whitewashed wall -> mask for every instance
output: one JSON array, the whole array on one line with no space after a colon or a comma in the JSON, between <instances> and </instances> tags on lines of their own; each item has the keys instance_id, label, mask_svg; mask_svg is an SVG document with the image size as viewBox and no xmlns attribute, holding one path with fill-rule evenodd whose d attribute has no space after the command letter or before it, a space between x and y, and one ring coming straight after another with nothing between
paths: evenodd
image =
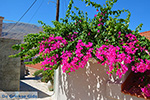
<instances>
[{"instance_id":1,"label":"whitewashed wall","mask_svg":"<svg viewBox=\"0 0 150 100\"><path fill-rule=\"evenodd\" d=\"M129 95L125 95L122 93L121 92L121 85L129 74L129 70L128 72L124 77L123 75L122 79L112 78L114 77L109 77L106 73L106 72L108 68L107 66L103 66L97 63L94 59L90 59L85 68L77 70L76 72L73 72L69 75L62 72L61 68L57 69L55 73L54 94L52 98L54 100L118 100L143 100L136 97L133 97Z\"/></svg>"}]
</instances>

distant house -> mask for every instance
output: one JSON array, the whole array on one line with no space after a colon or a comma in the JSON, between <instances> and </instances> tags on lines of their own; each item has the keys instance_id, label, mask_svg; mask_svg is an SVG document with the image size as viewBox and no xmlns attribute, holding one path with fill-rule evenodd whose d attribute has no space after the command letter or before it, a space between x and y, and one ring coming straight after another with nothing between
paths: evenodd
<instances>
[{"instance_id":1,"label":"distant house","mask_svg":"<svg viewBox=\"0 0 150 100\"><path fill-rule=\"evenodd\" d=\"M41 63L36 63L38 64L33 65L35 64L26 65L26 67L29 67L37 69L42 69L41 66L42 68Z\"/></svg>"},{"instance_id":2,"label":"distant house","mask_svg":"<svg viewBox=\"0 0 150 100\"><path fill-rule=\"evenodd\" d=\"M37 69L42 69L41 66L42 68L41 63L36 63L38 64L34 64L24 65L27 67L31 67ZM39 54L35 55L37 56L30 58L32 59L25 60L25 62L31 61L39 56Z\"/></svg>"}]
</instances>

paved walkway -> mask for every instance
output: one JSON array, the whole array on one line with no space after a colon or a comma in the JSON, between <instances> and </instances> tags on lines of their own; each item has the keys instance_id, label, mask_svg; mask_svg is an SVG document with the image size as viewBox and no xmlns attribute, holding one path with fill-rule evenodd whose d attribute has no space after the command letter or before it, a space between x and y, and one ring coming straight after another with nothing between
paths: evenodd
<instances>
[{"instance_id":1,"label":"paved walkway","mask_svg":"<svg viewBox=\"0 0 150 100\"><path fill-rule=\"evenodd\" d=\"M38 69L30 68L28 66L28 68L30 75L26 76L25 79L20 80L20 91L33 91L31 92L37 91L38 93L38 99L35 100L52 100L51 99L52 94L53 96L53 91L49 91L47 84L48 83L42 82L40 81L40 77L34 77L32 74ZM29 100L33 100L35 99L27 99Z\"/></svg>"}]
</instances>

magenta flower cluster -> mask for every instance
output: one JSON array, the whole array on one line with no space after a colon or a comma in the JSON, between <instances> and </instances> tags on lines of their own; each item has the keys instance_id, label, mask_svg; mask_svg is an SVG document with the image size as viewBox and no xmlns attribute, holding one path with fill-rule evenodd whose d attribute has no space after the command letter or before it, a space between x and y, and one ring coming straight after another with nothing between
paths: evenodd
<instances>
[{"instance_id":1,"label":"magenta flower cluster","mask_svg":"<svg viewBox=\"0 0 150 100\"><path fill-rule=\"evenodd\" d=\"M149 84L143 88L141 88L141 91L148 97L150 97L150 84Z\"/></svg>"},{"instance_id":2,"label":"magenta flower cluster","mask_svg":"<svg viewBox=\"0 0 150 100\"><path fill-rule=\"evenodd\" d=\"M53 51L57 49L62 48L68 44L66 40L59 36L55 37L53 36L51 36L47 39L42 41L40 44L39 54L43 54L42 55L44 61L42 62L42 66L44 70L46 70L50 69L51 70L54 65L56 65L59 60L60 59L58 54L52 54L52 50ZM46 67L46 66L50 66L51 67ZM49 55L50 54L52 55Z\"/></svg>"},{"instance_id":3,"label":"magenta flower cluster","mask_svg":"<svg viewBox=\"0 0 150 100\"><path fill-rule=\"evenodd\" d=\"M134 65L132 65L131 70L135 72L135 73L139 72L143 73L147 70L150 70L150 60L144 59L144 60L140 58L137 59L136 60L134 56L139 49L142 52L149 52L145 48L138 45L138 41L139 42L136 37L136 36L130 33L131 34L126 34L124 39L126 38L128 40L125 44L123 41L125 41L122 39L120 41L121 47L110 45L103 45L99 48L96 48L95 52L96 50L95 56L99 59L101 64L104 65L106 65L105 64L109 66L109 70L107 73L110 75L114 72L121 78L123 74L125 74L128 70L127 64L129 64L134 61ZM43 55L44 62L43 60L42 65L43 66L45 70L50 69L53 67L48 68L44 66L53 66L57 64L57 62L61 60L61 63L63 72L67 72L67 71L71 72L76 70L79 68L83 68L86 64L88 60L88 59L92 57L92 52L94 55L93 48L93 43L89 42L88 43L88 44L83 43L82 40L79 40L76 46L76 50L74 51L63 51L61 55L59 54L51 54L51 52L55 50L60 48L64 48L67 44L66 40L59 36L55 37L54 36L50 36L48 39L44 40L40 43L40 49L39 53ZM73 41L74 41L73 38L77 38L74 36L79 33L75 32L74 31L73 37L71 34L70 36L72 40ZM122 38L122 37L121 32L118 32L118 37ZM106 39L107 41L105 42L108 42L108 39Z\"/></svg>"},{"instance_id":4,"label":"magenta flower cluster","mask_svg":"<svg viewBox=\"0 0 150 100\"><path fill-rule=\"evenodd\" d=\"M118 47L119 46L115 47L112 45L107 45L109 46L105 45L103 45L99 48L97 48L96 52L95 56L96 54L96 57L101 61L99 62L103 64L101 65L105 65L105 64L109 66L109 71L107 72L110 76L112 73L112 71L117 70L116 73L116 75L120 77L121 78L123 74L124 74L128 71L128 67L125 65L131 63L132 59L131 61L131 56L127 55L124 53L119 53L120 48Z\"/></svg>"},{"instance_id":5,"label":"magenta flower cluster","mask_svg":"<svg viewBox=\"0 0 150 100\"><path fill-rule=\"evenodd\" d=\"M92 46L93 44L90 42L88 42L88 44L83 43L82 40L79 40L76 46L76 48L75 55L72 55L74 54L70 51L62 52L62 57L61 55L62 61L62 68L63 72L69 71L70 72L74 71L80 68L84 68L84 67L87 63L89 58L93 57L92 56L91 54L93 49ZM83 54L84 51L86 54ZM71 59L72 57L72 61Z\"/></svg>"},{"instance_id":6,"label":"magenta flower cluster","mask_svg":"<svg viewBox=\"0 0 150 100\"><path fill-rule=\"evenodd\" d=\"M74 40L77 36L78 32L74 32L74 34L70 34L66 37L70 39L70 41L74 41Z\"/></svg>"},{"instance_id":7,"label":"magenta flower cluster","mask_svg":"<svg viewBox=\"0 0 150 100\"><path fill-rule=\"evenodd\" d=\"M63 72L67 72L67 71L71 72L76 70L85 66L88 60L88 59L92 57L93 49L93 44L90 42L88 42L88 44L83 43L82 40L79 40L76 46L76 50L74 51L64 51L63 50L62 55L56 54L54 54L50 56L49 55L51 52L57 49L62 48L67 45L67 44L66 40L59 36L56 37L52 36L47 39L42 41L40 44L40 52L38 53L42 53L44 61L43 60L42 65L45 70L50 69L52 69L43 66L48 66L46 65L54 66L61 58L61 63ZM96 51L95 56L99 59L101 64L104 65L106 65L105 64L109 66L109 71L107 72L110 76L113 72L114 71L116 71L116 75L117 75L121 78L123 74L124 74L128 71L128 67L125 65L132 63L130 62L135 62L135 59L133 55L134 53L135 55L136 51L140 49L141 51L146 50L136 44L138 41L135 36L131 34L127 34L126 37L129 38L130 41L121 47L124 49L124 52L121 52L120 47L111 45L103 45L99 48L96 48ZM150 60L145 59L145 62L144 60L139 58L137 62L132 66L132 71L136 72L140 72L144 73L146 70L150 70ZM119 31L119 35L121 34Z\"/></svg>"},{"instance_id":8,"label":"magenta flower cluster","mask_svg":"<svg viewBox=\"0 0 150 100\"><path fill-rule=\"evenodd\" d=\"M125 51L127 54L132 56L132 61L136 62L132 67L132 71L136 72L135 73L139 72L143 73L147 70L150 70L150 60L144 59L144 60L140 58L136 59L135 60L134 54L138 51L136 50L140 50L140 52L147 52L149 51L144 48L146 47L139 46L138 42L139 42L136 37L136 36L130 33L131 34L127 34L126 37L128 38L129 42L125 44L128 46L122 46L125 50Z\"/></svg>"}]
</instances>

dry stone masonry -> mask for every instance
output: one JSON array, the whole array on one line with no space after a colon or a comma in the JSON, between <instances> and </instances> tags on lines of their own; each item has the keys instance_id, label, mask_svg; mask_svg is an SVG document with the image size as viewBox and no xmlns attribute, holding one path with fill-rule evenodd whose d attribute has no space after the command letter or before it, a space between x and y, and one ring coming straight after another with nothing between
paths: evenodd
<instances>
[{"instance_id":1,"label":"dry stone masonry","mask_svg":"<svg viewBox=\"0 0 150 100\"><path fill-rule=\"evenodd\" d=\"M7 56L18 53L18 51L14 51L12 48L12 47L14 44L18 44L21 43L21 40L10 39L6 38L1 38L0 36L0 90L7 91L15 91L19 90L20 78L20 57L16 58L11 58Z\"/></svg>"}]
</instances>

